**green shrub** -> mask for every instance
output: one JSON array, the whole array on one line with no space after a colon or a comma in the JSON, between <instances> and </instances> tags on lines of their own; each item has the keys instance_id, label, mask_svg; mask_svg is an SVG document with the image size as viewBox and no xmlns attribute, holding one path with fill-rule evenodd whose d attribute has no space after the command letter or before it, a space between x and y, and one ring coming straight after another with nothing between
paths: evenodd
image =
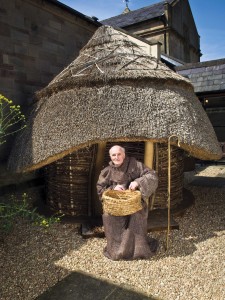
<instances>
[{"instance_id":1,"label":"green shrub","mask_svg":"<svg viewBox=\"0 0 225 300\"><path fill-rule=\"evenodd\" d=\"M52 224L60 222L62 215L60 216L55 215L51 217L46 217L42 215L41 215L37 212L37 208L31 208L28 202L28 197L26 193L25 192L20 200L13 195L12 194L10 200L6 202L8 203L0 202L0 231L6 233L10 232L12 229L15 223L17 218L20 217L29 221L33 224L44 228L49 228Z\"/></svg>"},{"instance_id":2,"label":"green shrub","mask_svg":"<svg viewBox=\"0 0 225 300\"><path fill-rule=\"evenodd\" d=\"M41 215L36 212L36 208L32 209L29 205L26 192L24 193L21 199L17 199L13 194L9 200L0 202L0 231L6 233L10 231L13 227L17 218L20 217L29 220L34 224L42 227L47 228L52 224L60 221L61 216L54 216L47 218ZM7 136L12 135L26 127L25 120L25 116L21 113L20 105L14 105L12 100L8 99L1 94L0 95L0 145L6 142Z\"/></svg>"},{"instance_id":3,"label":"green shrub","mask_svg":"<svg viewBox=\"0 0 225 300\"><path fill-rule=\"evenodd\" d=\"M0 95L0 145L6 142L6 137L10 135L12 135L26 127L25 121L25 117L21 112L20 105L13 105L13 101L8 99L1 94Z\"/></svg>"}]
</instances>

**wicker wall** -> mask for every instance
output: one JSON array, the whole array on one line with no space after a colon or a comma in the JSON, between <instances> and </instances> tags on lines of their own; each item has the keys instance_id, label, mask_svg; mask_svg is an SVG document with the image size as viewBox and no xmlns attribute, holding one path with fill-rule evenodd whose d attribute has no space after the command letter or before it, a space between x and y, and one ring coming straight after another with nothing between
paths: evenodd
<instances>
[{"instance_id":1,"label":"wicker wall","mask_svg":"<svg viewBox=\"0 0 225 300\"><path fill-rule=\"evenodd\" d=\"M47 203L53 211L63 213L66 215L79 216L86 216L91 215L93 205L92 201L91 188L91 179L93 172L96 157L97 145L85 148L71 154L51 164L46 167ZM158 170L159 180L159 185L155 195L154 208L167 208L168 162L167 144L157 144L157 156L155 152L155 158L154 169ZM182 193L183 187L183 170L184 166L183 151L176 147L172 146L171 149L171 207L182 201L183 197ZM120 142L122 143L117 143L126 149L126 155L135 157L139 161L144 161L144 142ZM109 159L109 150L115 143L107 142L104 160L104 167L108 165Z\"/></svg>"},{"instance_id":2,"label":"wicker wall","mask_svg":"<svg viewBox=\"0 0 225 300\"><path fill-rule=\"evenodd\" d=\"M155 158L155 168L158 172L159 180L159 184L155 195L154 208L163 208L167 207L168 191L167 193L168 185L168 144L157 144L158 164ZM171 205L172 207L183 200L183 184L184 162L184 152L179 148L171 145Z\"/></svg>"},{"instance_id":3,"label":"wicker wall","mask_svg":"<svg viewBox=\"0 0 225 300\"><path fill-rule=\"evenodd\" d=\"M47 202L51 209L54 211L62 213L66 215L79 216L86 216L91 214L91 197L90 193L91 189L91 176L95 159L96 151L96 146L92 146L90 147L79 150L51 164L46 167L46 176L47 198Z\"/></svg>"}]
</instances>

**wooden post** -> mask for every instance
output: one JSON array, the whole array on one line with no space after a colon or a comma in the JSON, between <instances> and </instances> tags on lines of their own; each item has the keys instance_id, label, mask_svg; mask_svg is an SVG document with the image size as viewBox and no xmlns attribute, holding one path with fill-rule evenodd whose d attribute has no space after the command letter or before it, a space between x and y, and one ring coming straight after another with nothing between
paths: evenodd
<instances>
[{"instance_id":1,"label":"wooden post","mask_svg":"<svg viewBox=\"0 0 225 300\"><path fill-rule=\"evenodd\" d=\"M154 150L154 143L150 142L145 142L144 159L144 164L148 167L152 169L153 167Z\"/></svg>"},{"instance_id":2,"label":"wooden post","mask_svg":"<svg viewBox=\"0 0 225 300\"><path fill-rule=\"evenodd\" d=\"M154 157L155 155L154 161L155 159L154 166L155 170L157 173L158 175L159 165L159 161L158 148L158 144L156 143L153 145L155 146L154 149ZM149 209L150 211L153 210L156 196L156 191L155 191L151 198L150 208Z\"/></svg>"},{"instance_id":3,"label":"wooden post","mask_svg":"<svg viewBox=\"0 0 225 300\"><path fill-rule=\"evenodd\" d=\"M169 242L170 226L170 207L171 201L170 203L171 189L171 147L170 140L172 136L168 138L168 189L167 191L168 195L168 199L167 206L168 204L168 209L167 232L166 249L167 251L169 247Z\"/></svg>"},{"instance_id":4,"label":"wooden post","mask_svg":"<svg viewBox=\"0 0 225 300\"><path fill-rule=\"evenodd\" d=\"M167 235L166 246L166 250L168 250L169 246L169 240L170 230L171 224L170 226L171 220L171 138L175 137L177 139L178 143L178 147L180 147L180 144L179 137L178 137L175 135L171 135L168 139L168 189L167 191L168 195L168 199L167 203L168 207L168 218Z\"/></svg>"},{"instance_id":5,"label":"wooden post","mask_svg":"<svg viewBox=\"0 0 225 300\"><path fill-rule=\"evenodd\" d=\"M99 176L100 173L102 169L104 161L106 145L106 142L101 142L103 143L98 143L98 147L97 151L95 169L92 184L92 202L93 212L91 212L95 215L101 214L101 204L98 197L97 193L96 186Z\"/></svg>"},{"instance_id":6,"label":"wooden post","mask_svg":"<svg viewBox=\"0 0 225 300\"><path fill-rule=\"evenodd\" d=\"M148 141L149 142L145 142L144 157L144 164L148 167L152 169L153 169L153 165L154 151L154 145L153 143ZM149 204L149 199L146 199L147 203L148 206Z\"/></svg>"}]
</instances>

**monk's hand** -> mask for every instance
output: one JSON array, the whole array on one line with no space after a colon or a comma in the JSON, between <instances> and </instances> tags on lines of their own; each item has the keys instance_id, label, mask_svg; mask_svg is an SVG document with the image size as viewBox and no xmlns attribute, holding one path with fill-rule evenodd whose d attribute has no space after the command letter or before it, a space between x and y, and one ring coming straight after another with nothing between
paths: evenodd
<instances>
[{"instance_id":1,"label":"monk's hand","mask_svg":"<svg viewBox=\"0 0 225 300\"><path fill-rule=\"evenodd\" d=\"M120 191L125 190L124 186L123 185L119 185L119 184L115 186L114 190L116 190Z\"/></svg>"},{"instance_id":2,"label":"monk's hand","mask_svg":"<svg viewBox=\"0 0 225 300\"><path fill-rule=\"evenodd\" d=\"M136 181L132 181L129 186L129 189L132 190L136 190L138 187L138 183Z\"/></svg>"}]
</instances>

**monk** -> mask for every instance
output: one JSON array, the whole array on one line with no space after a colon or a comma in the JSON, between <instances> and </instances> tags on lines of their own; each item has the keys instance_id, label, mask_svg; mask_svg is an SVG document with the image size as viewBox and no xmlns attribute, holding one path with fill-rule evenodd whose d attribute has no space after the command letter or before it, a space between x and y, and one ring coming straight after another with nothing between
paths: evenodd
<instances>
[{"instance_id":1,"label":"monk","mask_svg":"<svg viewBox=\"0 0 225 300\"><path fill-rule=\"evenodd\" d=\"M103 192L108 189L121 191L126 189L135 190L140 190L142 197L142 209L135 213L127 216L114 216L104 213L102 217L103 221L104 230L107 242L107 245L103 251L104 255L110 259L115 260L126 259L124 260L141 259L147 259L156 253L157 241L149 238L147 234L148 202L149 197L154 193L158 185L158 177L155 171L147 167L142 163L131 157L127 157L125 153L125 149L119 145L115 145L108 151L111 159L108 166L101 171L97 184L97 192L101 201Z\"/></svg>"}]
</instances>

